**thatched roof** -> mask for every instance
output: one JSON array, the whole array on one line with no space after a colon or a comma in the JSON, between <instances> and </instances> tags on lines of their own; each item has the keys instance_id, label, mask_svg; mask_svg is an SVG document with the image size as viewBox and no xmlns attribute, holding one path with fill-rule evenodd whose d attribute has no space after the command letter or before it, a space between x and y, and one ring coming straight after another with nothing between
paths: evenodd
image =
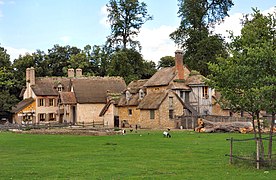
<instances>
[{"instance_id":1,"label":"thatched roof","mask_svg":"<svg viewBox=\"0 0 276 180\"><path fill-rule=\"evenodd\" d=\"M169 94L166 92L157 92L159 93L155 93L147 94L140 103L138 107L140 109L146 109L155 110L159 108L163 101L166 97Z\"/></svg>"},{"instance_id":2,"label":"thatched roof","mask_svg":"<svg viewBox=\"0 0 276 180\"><path fill-rule=\"evenodd\" d=\"M143 89L144 93L146 91L144 85L148 80L146 79L144 80L137 80L133 81L128 85L126 90L124 91L128 90L131 94L130 100L127 102L125 93L124 95L123 93L118 104L118 106L137 106L139 103L140 102L139 97L139 90L142 89Z\"/></svg>"},{"instance_id":3,"label":"thatched roof","mask_svg":"<svg viewBox=\"0 0 276 180\"><path fill-rule=\"evenodd\" d=\"M199 74L200 75L190 75L187 79L185 83L189 86L194 85L201 85L205 84L204 80L206 79L204 76Z\"/></svg>"},{"instance_id":4,"label":"thatched roof","mask_svg":"<svg viewBox=\"0 0 276 180\"><path fill-rule=\"evenodd\" d=\"M133 94L138 93L140 89L145 89L144 86L144 84L149 80L147 79L144 79L140 80L135 80L129 83L128 87L127 85L127 90L129 90L131 94Z\"/></svg>"},{"instance_id":5,"label":"thatched roof","mask_svg":"<svg viewBox=\"0 0 276 180\"><path fill-rule=\"evenodd\" d=\"M78 103L106 103L107 97L107 93L119 93L123 91L126 87L126 85L123 79L118 77L93 77L95 78L90 78L72 79L72 83L76 98Z\"/></svg>"},{"instance_id":6,"label":"thatched roof","mask_svg":"<svg viewBox=\"0 0 276 180\"><path fill-rule=\"evenodd\" d=\"M175 71L175 67L166 67L168 68L163 68L155 73L155 74L143 85L147 87L158 86L165 86L169 84L173 79L176 75Z\"/></svg>"},{"instance_id":7,"label":"thatched roof","mask_svg":"<svg viewBox=\"0 0 276 180\"><path fill-rule=\"evenodd\" d=\"M39 77L41 78L36 78L35 83L35 85L31 85L32 89L37 96L58 96L59 94L59 92L57 90L58 85L61 84L63 88L62 92L63 91L66 92L70 91L70 79L65 77Z\"/></svg>"},{"instance_id":8,"label":"thatched roof","mask_svg":"<svg viewBox=\"0 0 276 180\"><path fill-rule=\"evenodd\" d=\"M34 99L32 98L28 98L26 99L25 99L19 102L17 105L12 108L11 112L13 113L17 113L34 102Z\"/></svg>"},{"instance_id":9,"label":"thatched roof","mask_svg":"<svg viewBox=\"0 0 276 180\"><path fill-rule=\"evenodd\" d=\"M76 104L77 102L74 92L61 92L60 95L61 103L64 104Z\"/></svg>"}]
</instances>

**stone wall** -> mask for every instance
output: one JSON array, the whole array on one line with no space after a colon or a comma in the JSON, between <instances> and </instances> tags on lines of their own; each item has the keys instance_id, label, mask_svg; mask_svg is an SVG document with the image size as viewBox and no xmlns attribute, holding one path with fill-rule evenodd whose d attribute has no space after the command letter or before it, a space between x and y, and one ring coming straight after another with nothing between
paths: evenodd
<instances>
[{"instance_id":1,"label":"stone wall","mask_svg":"<svg viewBox=\"0 0 276 180\"><path fill-rule=\"evenodd\" d=\"M103 121L103 117L99 117L99 115L101 111L105 105L106 104L77 104L77 123L88 123Z\"/></svg>"},{"instance_id":2,"label":"stone wall","mask_svg":"<svg viewBox=\"0 0 276 180\"><path fill-rule=\"evenodd\" d=\"M170 119L169 116L169 97L173 97L173 104L172 108L173 112L173 117L178 116L184 115L183 114L183 106L179 99L178 99L174 93L170 92L168 96L165 99L157 110L154 110L155 117L154 119L150 119L150 110L141 110L140 117L140 124L141 128L156 128L160 129L165 128L175 128L176 124L174 118Z\"/></svg>"}]
</instances>

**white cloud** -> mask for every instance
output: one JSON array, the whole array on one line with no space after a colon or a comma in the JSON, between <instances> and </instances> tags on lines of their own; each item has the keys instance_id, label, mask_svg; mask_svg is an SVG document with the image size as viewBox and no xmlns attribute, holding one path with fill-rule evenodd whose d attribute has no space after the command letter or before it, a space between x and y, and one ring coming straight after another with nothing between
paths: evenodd
<instances>
[{"instance_id":1,"label":"white cloud","mask_svg":"<svg viewBox=\"0 0 276 180\"><path fill-rule=\"evenodd\" d=\"M23 55L30 54L34 52L34 50L31 50L23 48L19 48L19 49L11 47L3 47L8 51L6 52L10 55L10 59L12 62L20 56L18 55Z\"/></svg>"},{"instance_id":2,"label":"white cloud","mask_svg":"<svg viewBox=\"0 0 276 180\"><path fill-rule=\"evenodd\" d=\"M162 27L152 29L146 28L142 28L140 33L137 39L140 41L142 48L142 52L144 59L148 60L152 60L157 64L161 57L166 56L174 56L174 53L177 48L174 43L169 37L169 34L173 32L177 27L167 26L160 26Z\"/></svg>"},{"instance_id":3,"label":"white cloud","mask_svg":"<svg viewBox=\"0 0 276 180\"><path fill-rule=\"evenodd\" d=\"M71 38L70 36L63 36L59 38L64 44L68 44L70 42Z\"/></svg>"},{"instance_id":4,"label":"white cloud","mask_svg":"<svg viewBox=\"0 0 276 180\"><path fill-rule=\"evenodd\" d=\"M110 23L108 21L108 13L107 8L105 5L101 7L100 15L101 14L100 24L107 28L111 27L110 26Z\"/></svg>"},{"instance_id":5,"label":"white cloud","mask_svg":"<svg viewBox=\"0 0 276 180\"><path fill-rule=\"evenodd\" d=\"M225 18L224 22L220 24L215 26L214 32L222 35L222 36L226 38L226 41L229 41L229 37L228 39L229 34L227 31L231 30L235 36L237 36L241 34L242 25L241 24L241 20L243 19L243 15L245 14L240 13L236 13L230 16ZM268 9L261 12L261 13L265 15L272 14L274 13L272 12L276 12L276 7L272 7Z\"/></svg>"}]
</instances>

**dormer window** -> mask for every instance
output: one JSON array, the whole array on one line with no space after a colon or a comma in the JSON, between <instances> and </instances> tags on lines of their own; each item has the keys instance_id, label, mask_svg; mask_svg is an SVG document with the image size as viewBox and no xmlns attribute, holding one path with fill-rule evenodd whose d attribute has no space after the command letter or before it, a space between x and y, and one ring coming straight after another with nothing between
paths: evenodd
<instances>
[{"instance_id":1,"label":"dormer window","mask_svg":"<svg viewBox=\"0 0 276 180\"><path fill-rule=\"evenodd\" d=\"M59 84L57 87L57 91L60 92L62 92L63 87L62 84Z\"/></svg>"},{"instance_id":2,"label":"dormer window","mask_svg":"<svg viewBox=\"0 0 276 180\"><path fill-rule=\"evenodd\" d=\"M131 96L131 94L129 90L127 90L126 93L126 98L127 102L130 100Z\"/></svg>"},{"instance_id":3,"label":"dormer window","mask_svg":"<svg viewBox=\"0 0 276 180\"><path fill-rule=\"evenodd\" d=\"M144 98L145 94L143 90L141 88L139 91L139 98L140 100Z\"/></svg>"}]
</instances>

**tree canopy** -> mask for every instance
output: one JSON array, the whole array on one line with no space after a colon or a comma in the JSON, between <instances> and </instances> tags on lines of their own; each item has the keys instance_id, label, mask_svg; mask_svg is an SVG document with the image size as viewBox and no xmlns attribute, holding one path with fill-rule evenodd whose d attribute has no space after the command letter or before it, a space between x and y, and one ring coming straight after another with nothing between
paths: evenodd
<instances>
[{"instance_id":1,"label":"tree canopy","mask_svg":"<svg viewBox=\"0 0 276 180\"><path fill-rule=\"evenodd\" d=\"M275 100L276 94L276 35L276 22L275 20L276 14L265 16L255 9L251 21L247 18L243 20L243 27L240 36L235 37L232 35L232 42L228 49L231 54L231 56L227 58L218 58L218 63L209 63L209 67L212 72L209 83L210 85L222 93L222 96L226 101L231 109L239 111L245 111L250 113L251 115L259 120L259 114L262 110L272 114L271 129L271 138L274 125L276 104ZM271 159L272 138L269 147L269 151L268 153ZM260 123L258 120L258 129L259 135L261 138Z\"/></svg>"},{"instance_id":2,"label":"tree canopy","mask_svg":"<svg viewBox=\"0 0 276 180\"><path fill-rule=\"evenodd\" d=\"M210 31L210 27L214 24L222 20L226 16L228 16L228 12L233 5L232 0L196 0L198 1L190 0L179 0L179 9L178 14L181 19L180 25L174 32L170 34L171 39L179 46L184 49L184 56L185 62L190 68L198 71L205 76L209 74L207 63L215 61L217 56L227 56L225 49L225 44L223 38L219 35L214 34Z\"/></svg>"},{"instance_id":3,"label":"tree canopy","mask_svg":"<svg viewBox=\"0 0 276 180\"><path fill-rule=\"evenodd\" d=\"M107 41L110 46L115 48L122 48L126 49L128 47L133 48L137 48L141 49L140 43L135 39L140 31L140 29L145 22L153 18L150 14L149 16L147 9L147 5L143 2L140 3L139 0L110 0L108 4L106 5L107 7L109 23L111 24L111 35L109 36Z\"/></svg>"}]
</instances>

